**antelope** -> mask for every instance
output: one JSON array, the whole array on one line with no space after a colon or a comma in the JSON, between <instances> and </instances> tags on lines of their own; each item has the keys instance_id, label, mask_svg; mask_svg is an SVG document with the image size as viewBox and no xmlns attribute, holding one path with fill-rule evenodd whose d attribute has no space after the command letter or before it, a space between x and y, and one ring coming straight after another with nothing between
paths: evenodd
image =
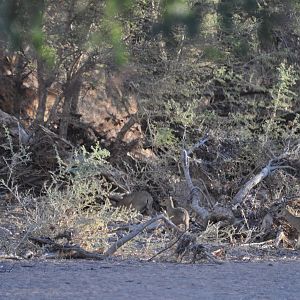
<instances>
[{"instance_id":1,"label":"antelope","mask_svg":"<svg viewBox=\"0 0 300 300\"><path fill-rule=\"evenodd\" d=\"M299 249L300 249L300 217L298 217L294 215L287 209L283 207L277 210L277 214L276 212L277 217L283 217L291 226L297 230L298 234L298 239L296 244L296 248Z\"/></svg>"},{"instance_id":2,"label":"antelope","mask_svg":"<svg viewBox=\"0 0 300 300\"><path fill-rule=\"evenodd\" d=\"M137 191L126 195L121 199L118 201L117 205L120 206L124 206L129 208L133 208L142 213L146 212L147 214L152 215L153 211L153 206L152 208L153 202L153 198L149 192L145 191Z\"/></svg>"},{"instance_id":3,"label":"antelope","mask_svg":"<svg viewBox=\"0 0 300 300\"><path fill-rule=\"evenodd\" d=\"M177 226L178 226L182 224L184 225L185 232L186 231L189 229L189 218L190 220L189 214L187 210L181 207L179 207L175 208L174 205L172 197L168 197L170 198L166 198L160 203L164 206L166 206L167 213L171 221Z\"/></svg>"}]
</instances>

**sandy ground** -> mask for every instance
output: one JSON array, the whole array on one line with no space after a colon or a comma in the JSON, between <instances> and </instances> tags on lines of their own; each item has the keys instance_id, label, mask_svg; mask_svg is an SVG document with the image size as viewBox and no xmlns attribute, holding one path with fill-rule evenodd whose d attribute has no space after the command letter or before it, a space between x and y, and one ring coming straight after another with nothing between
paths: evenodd
<instances>
[{"instance_id":1,"label":"sandy ground","mask_svg":"<svg viewBox=\"0 0 300 300\"><path fill-rule=\"evenodd\" d=\"M211 299L300 299L300 260L273 262L253 262L243 263L229 262L219 265L205 263L199 264L183 264L130 261L77 261L64 261L0 261L0 299L110 299L114 300L123 299Z\"/></svg>"}]
</instances>

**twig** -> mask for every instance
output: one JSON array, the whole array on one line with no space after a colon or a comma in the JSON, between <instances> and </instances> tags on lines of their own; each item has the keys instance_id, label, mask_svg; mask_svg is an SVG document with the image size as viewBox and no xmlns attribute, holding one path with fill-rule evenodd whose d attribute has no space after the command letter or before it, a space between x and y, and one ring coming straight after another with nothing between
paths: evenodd
<instances>
[{"instance_id":1,"label":"twig","mask_svg":"<svg viewBox=\"0 0 300 300\"><path fill-rule=\"evenodd\" d=\"M257 246L260 247L258 246L262 246L266 245L271 246L271 244L273 244L275 240L273 239L269 239L271 240L263 241L264 242L249 243L241 244L240 247L249 247L249 248Z\"/></svg>"},{"instance_id":2,"label":"twig","mask_svg":"<svg viewBox=\"0 0 300 300\"><path fill-rule=\"evenodd\" d=\"M151 261L156 257L172 247L173 246L182 238L185 233L186 235L187 230L183 232L182 232L177 239L170 244L168 246L161 250L150 258L150 259L147 260L150 261Z\"/></svg>"},{"instance_id":3,"label":"twig","mask_svg":"<svg viewBox=\"0 0 300 300\"><path fill-rule=\"evenodd\" d=\"M131 115L128 121L126 122L118 133L116 137L116 143L119 144L123 139L125 135L136 122L137 124L136 114L132 114L134 115Z\"/></svg>"}]
</instances>

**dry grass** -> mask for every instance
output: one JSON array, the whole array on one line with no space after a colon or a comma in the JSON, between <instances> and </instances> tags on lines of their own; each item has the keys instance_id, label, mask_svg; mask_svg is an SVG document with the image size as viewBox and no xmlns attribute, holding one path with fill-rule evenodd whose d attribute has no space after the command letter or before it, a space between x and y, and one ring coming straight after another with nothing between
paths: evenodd
<instances>
[{"instance_id":1,"label":"dry grass","mask_svg":"<svg viewBox=\"0 0 300 300\"><path fill-rule=\"evenodd\" d=\"M3 186L8 190L11 198L2 208L0 216L0 231L1 237L0 250L1 254L18 255L25 255L30 250L39 256L44 250L30 241L29 237L48 237L56 240L62 244L67 242L68 233L72 242L89 251L102 253L113 243L126 234L129 230L142 221L143 216L137 211L121 207L113 207L107 198L112 189L112 184L99 174L101 168L109 169L109 165L105 160L108 154L96 145L92 153L87 153L84 148L74 154L73 159L67 162L60 161L59 169L52 175L52 181L45 186L41 196L36 197L29 193L25 194L19 193L18 186L2 182ZM147 258L152 254L160 242L164 247L166 236L157 231L151 232L145 231L119 249L117 254L126 257L134 256Z\"/></svg>"}]
</instances>

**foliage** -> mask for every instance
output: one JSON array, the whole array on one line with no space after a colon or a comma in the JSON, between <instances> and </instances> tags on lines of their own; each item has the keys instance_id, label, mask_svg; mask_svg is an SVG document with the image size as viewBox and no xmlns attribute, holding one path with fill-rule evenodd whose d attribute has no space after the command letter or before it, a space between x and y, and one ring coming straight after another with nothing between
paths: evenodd
<instances>
[{"instance_id":1,"label":"foliage","mask_svg":"<svg viewBox=\"0 0 300 300\"><path fill-rule=\"evenodd\" d=\"M176 147L176 139L171 129L167 127L168 128L164 127L159 128L160 127L156 128L156 132L154 136L154 145L157 147Z\"/></svg>"}]
</instances>

